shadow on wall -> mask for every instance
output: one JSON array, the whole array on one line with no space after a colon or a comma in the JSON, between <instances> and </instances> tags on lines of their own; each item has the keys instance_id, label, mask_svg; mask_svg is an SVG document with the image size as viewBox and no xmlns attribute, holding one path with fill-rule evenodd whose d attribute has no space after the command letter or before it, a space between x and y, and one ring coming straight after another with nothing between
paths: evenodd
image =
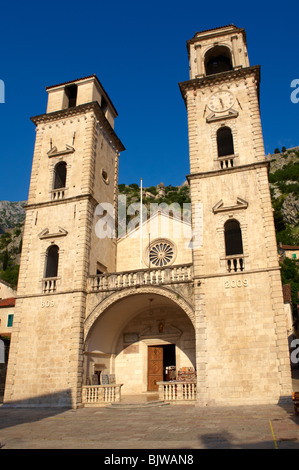
<instances>
[{"instance_id":1,"label":"shadow on wall","mask_svg":"<svg viewBox=\"0 0 299 470\"><path fill-rule=\"evenodd\" d=\"M72 402L71 389L66 389L58 392L35 396L26 399L16 400L4 400L3 403L2 408L25 408L29 407L36 408L34 407L62 408L72 408Z\"/></svg>"}]
</instances>

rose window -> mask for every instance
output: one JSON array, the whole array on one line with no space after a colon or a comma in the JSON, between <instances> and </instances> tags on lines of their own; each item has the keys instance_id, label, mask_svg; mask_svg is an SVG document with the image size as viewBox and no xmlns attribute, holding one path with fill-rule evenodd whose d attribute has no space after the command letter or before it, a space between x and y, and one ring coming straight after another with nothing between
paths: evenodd
<instances>
[{"instance_id":1,"label":"rose window","mask_svg":"<svg viewBox=\"0 0 299 470\"><path fill-rule=\"evenodd\" d=\"M149 254L149 258L150 264L159 267L161 267L165 266L169 264L173 261L174 257L174 250L173 246L169 243L160 241L160 242L155 243L151 246Z\"/></svg>"}]
</instances>

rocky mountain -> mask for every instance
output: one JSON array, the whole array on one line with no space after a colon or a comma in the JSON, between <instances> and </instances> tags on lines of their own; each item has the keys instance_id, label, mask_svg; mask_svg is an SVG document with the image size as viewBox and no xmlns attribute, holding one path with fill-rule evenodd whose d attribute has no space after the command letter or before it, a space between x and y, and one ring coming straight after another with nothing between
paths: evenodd
<instances>
[{"instance_id":1,"label":"rocky mountain","mask_svg":"<svg viewBox=\"0 0 299 470\"><path fill-rule=\"evenodd\" d=\"M274 209L274 217L276 230L277 240L283 244L295 245L299 245L299 147L295 147L281 152L276 152L266 157L270 162L270 171L269 178L273 209Z\"/></svg>"},{"instance_id":2,"label":"rocky mountain","mask_svg":"<svg viewBox=\"0 0 299 470\"><path fill-rule=\"evenodd\" d=\"M25 213L24 206L26 203L26 201L13 202L7 201L0 201L0 234L2 234L8 230L15 227L20 224L23 224L25 219Z\"/></svg>"}]
</instances>

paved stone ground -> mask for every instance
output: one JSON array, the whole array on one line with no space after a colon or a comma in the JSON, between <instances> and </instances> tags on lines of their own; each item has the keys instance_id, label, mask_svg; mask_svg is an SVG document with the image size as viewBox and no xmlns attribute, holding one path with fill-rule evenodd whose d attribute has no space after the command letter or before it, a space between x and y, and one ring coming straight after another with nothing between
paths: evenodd
<instances>
[{"instance_id":1,"label":"paved stone ground","mask_svg":"<svg viewBox=\"0 0 299 470\"><path fill-rule=\"evenodd\" d=\"M0 407L0 439L2 450L9 449L182 449L299 449L299 416L294 416L293 406L280 406L276 405L241 407L213 407L201 408L195 405L165 405L134 408L83 408L75 410L12 408Z\"/></svg>"},{"instance_id":2,"label":"paved stone ground","mask_svg":"<svg viewBox=\"0 0 299 470\"><path fill-rule=\"evenodd\" d=\"M111 455L110 450L149 449L181 449L186 452L198 449L299 449L299 416L295 416L293 405L278 405L233 407L200 407L196 405L167 405L159 406L150 402L147 406L132 406L71 409L31 408L10 408L0 404L0 442L1 450L10 449L103 449L108 451L107 455ZM294 390L299 390L299 375L293 377Z\"/></svg>"}]
</instances>

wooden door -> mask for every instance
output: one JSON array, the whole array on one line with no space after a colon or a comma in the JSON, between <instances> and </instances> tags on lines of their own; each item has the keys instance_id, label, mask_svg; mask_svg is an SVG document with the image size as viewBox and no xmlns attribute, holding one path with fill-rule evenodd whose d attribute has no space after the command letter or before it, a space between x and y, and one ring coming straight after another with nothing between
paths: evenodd
<instances>
[{"instance_id":1,"label":"wooden door","mask_svg":"<svg viewBox=\"0 0 299 470\"><path fill-rule=\"evenodd\" d=\"M148 349L148 391L154 391L158 390L157 382L163 381L163 346L149 346Z\"/></svg>"}]
</instances>

